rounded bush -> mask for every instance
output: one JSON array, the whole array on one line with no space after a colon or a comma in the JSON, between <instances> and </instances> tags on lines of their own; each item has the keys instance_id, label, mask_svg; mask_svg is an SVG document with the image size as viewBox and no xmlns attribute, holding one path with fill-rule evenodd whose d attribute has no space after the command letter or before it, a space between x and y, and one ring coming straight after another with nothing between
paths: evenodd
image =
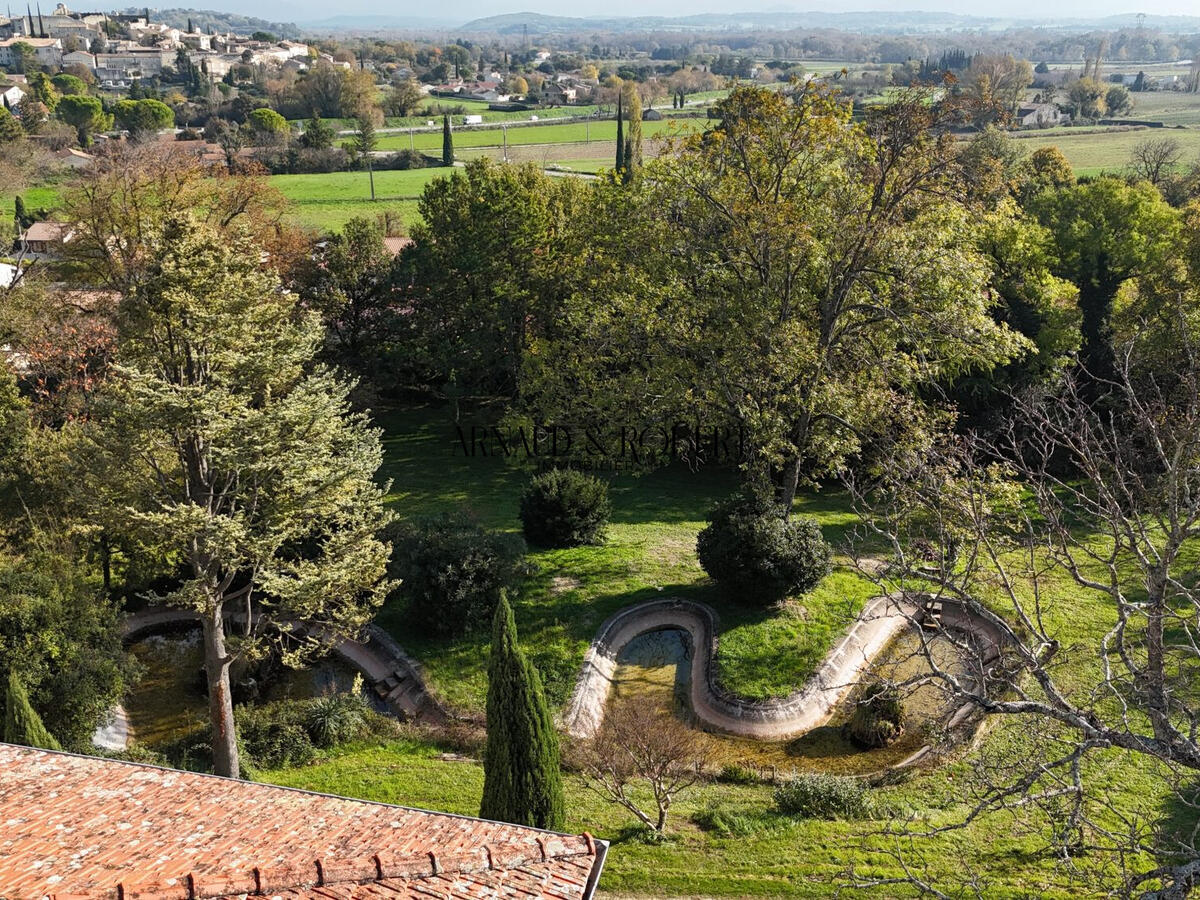
<instances>
[{"instance_id":1,"label":"rounded bush","mask_svg":"<svg viewBox=\"0 0 1200 900\"><path fill-rule=\"evenodd\" d=\"M546 547L569 547L602 542L611 509L606 482L591 475L570 469L553 469L533 477L520 498L520 515L526 540L536 545Z\"/></svg>"},{"instance_id":2,"label":"rounded bush","mask_svg":"<svg viewBox=\"0 0 1200 900\"><path fill-rule=\"evenodd\" d=\"M878 682L867 689L859 701L850 719L842 728L845 736L864 748L882 748L891 745L902 734L903 706L899 689Z\"/></svg>"},{"instance_id":3,"label":"rounded bush","mask_svg":"<svg viewBox=\"0 0 1200 900\"><path fill-rule=\"evenodd\" d=\"M760 602L771 602L789 595L804 593L812 589L832 570L832 553L815 520L805 516L784 521L777 506L767 501L738 499L715 508L709 517L710 524L698 534L697 547L700 564L717 583L741 596Z\"/></svg>"},{"instance_id":4,"label":"rounded bush","mask_svg":"<svg viewBox=\"0 0 1200 900\"><path fill-rule=\"evenodd\" d=\"M870 814L871 805L866 784L860 780L852 777L823 774L804 774L790 780L774 791L774 803L777 810L783 814L808 818L832 819L845 818L861 818Z\"/></svg>"},{"instance_id":5,"label":"rounded bush","mask_svg":"<svg viewBox=\"0 0 1200 900\"><path fill-rule=\"evenodd\" d=\"M366 728L368 707L364 698L358 693L334 693L315 698L309 703L304 720L305 729L316 747L330 748L360 736Z\"/></svg>"},{"instance_id":6,"label":"rounded bush","mask_svg":"<svg viewBox=\"0 0 1200 900\"><path fill-rule=\"evenodd\" d=\"M488 622L502 590L514 589L523 571L522 560L525 545L518 536L487 531L470 518L459 512L417 523L398 526L393 534L394 551L390 574L401 581L395 595L406 605L407 617L427 634L446 636L458 635Z\"/></svg>"}]
</instances>

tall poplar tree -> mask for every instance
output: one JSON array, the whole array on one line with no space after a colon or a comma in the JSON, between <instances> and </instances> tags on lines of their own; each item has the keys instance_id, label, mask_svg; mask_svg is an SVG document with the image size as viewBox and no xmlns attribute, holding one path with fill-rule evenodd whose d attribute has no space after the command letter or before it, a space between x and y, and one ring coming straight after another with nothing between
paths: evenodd
<instances>
[{"instance_id":1,"label":"tall poplar tree","mask_svg":"<svg viewBox=\"0 0 1200 900\"><path fill-rule=\"evenodd\" d=\"M158 600L193 610L201 620L215 772L236 778L239 768L229 669L237 658L260 650L292 622L309 622L327 635L357 631L382 599L388 550L376 535L387 519L375 474L383 458L378 433L348 407L349 386L313 361L323 335L319 317L281 289L277 275L262 263L258 244L176 214L146 242L150 269L117 311L118 343L114 370L78 432L80 503L93 524L136 541L148 556L168 561L180 573L177 585Z\"/></svg>"},{"instance_id":2,"label":"tall poplar tree","mask_svg":"<svg viewBox=\"0 0 1200 900\"><path fill-rule=\"evenodd\" d=\"M563 826L565 814L559 755L559 743L552 716L546 703L539 674L518 646L514 616L506 597L502 593L494 615L491 654L488 667L487 740L485 755L485 781L480 813L481 818L560 831Z\"/></svg>"},{"instance_id":3,"label":"tall poplar tree","mask_svg":"<svg viewBox=\"0 0 1200 900\"><path fill-rule=\"evenodd\" d=\"M635 177L642 164L642 109L636 83L631 81L624 84L622 90L625 95L625 106L628 125L624 154L623 176L626 184Z\"/></svg>"},{"instance_id":4,"label":"tall poplar tree","mask_svg":"<svg viewBox=\"0 0 1200 900\"><path fill-rule=\"evenodd\" d=\"M33 709L27 692L19 676L14 670L10 670L7 685L5 700L5 720L3 738L6 743L51 750L62 750L61 745L45 727L38 713Z\"/></svg>"},{"instance_id":5,"label":"tall poplar tree","mask_svg":"<svg viewBox=\"0 0 1200 900\"><path fill-rule=\"evenodd\" d=\"M625 145L623 133L623 116L622 99L619 93L617 100L616 149L615 171L619 174L623 172L625 167Z\"/></svg>"},{"instance_id":6,"label":"tall poplar tree","mask_svg":"<svg viewBox=\"0 0 1200 900\"><path fill-rule=\"evenodd\" d=\"M454 154L452 132L449 115L443 115L443 136L442 161L444 166L453 166L454 162Z\"/></svg>"}]
</instances>

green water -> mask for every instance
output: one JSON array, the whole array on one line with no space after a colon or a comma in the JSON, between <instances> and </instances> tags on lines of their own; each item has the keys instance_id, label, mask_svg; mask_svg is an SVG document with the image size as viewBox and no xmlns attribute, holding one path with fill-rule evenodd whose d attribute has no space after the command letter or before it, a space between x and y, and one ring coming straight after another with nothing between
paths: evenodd
<instances>
[{"instance_id":1,"label":"green water","mask_svg":"<svg viewBox=\"0 0 1200 900\"><path fill-rule=\"evenodd\" d=\"M732 763L760 770L774 766L779 775L810 770L842 774L862 774L879 771L901 761L928 742L931 735L945 719L948 710L939 691L928 684L909 693L905 701L904 731L900 739L886 749L864 750L841 736L841 726L849 715L852 701L842 705L828 724L792 741L761 741L702 731L701 741L705 757L714 768ZM703 728L689 706L691 642L678 629L648 633L632 640L620 653L614 679L614 697L652 703L661 716L675 716L697 729ZM876 662L872 672L880 677L897 682L929 670L920 653L920 637L906 633L895 640ZM940 665L953 665L955 650L946 640L933 637L930 648Z\"/></svg>"},{"instance_id":2,"label":"green water","mask_svg":"<svg viewBox=\"0 0 1200 900\"><path fill-rule=\"evenodd\" d=\"M168 742L203 725L208 717L207 701L199 674L204 663L198 628L148 636L132 644L130 649L141 667L142 675L129 693L124 704L130 725L132 739L148 747ZM263 686L259 702L309 698L330 691L345 691L353 685L355 673L353 669L335 660L325 659L308 668L297 670L285 668L279 677Z\"/></svg>"}]
</instances>

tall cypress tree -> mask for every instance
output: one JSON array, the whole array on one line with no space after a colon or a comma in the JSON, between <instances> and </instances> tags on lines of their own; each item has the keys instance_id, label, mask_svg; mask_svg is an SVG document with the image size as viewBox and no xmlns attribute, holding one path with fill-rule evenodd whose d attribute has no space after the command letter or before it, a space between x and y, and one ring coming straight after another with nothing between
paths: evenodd
<instances>
[{"instance_id":1,"label":"tall cypress tree","mask_svg":"<svg viewBox=\"0 0 1200 900\"><path fill-rule=\"evenodd\" d=\"M562 829L565 815L557 733L544 697L540 675L518 647L514 616L506 597L502 593L494 615L491 653L488 666L487 739L485 758L485 781L480 812L482 818L555 830Z\"/></svg>"},{"instance_id":2,"label":"tall cypress tree","mask_svg":"<svg viewBox=\"0 0 1200 900\"><path fill-rule=\"evenodd\" d=\"M626 85L629 89L628 101L625 105L628 124L624 155L624 163L623 178L626 183L631 182L641 167L642 157L642 114L640 97L634 84L630 82Z\"/></svg>"},{"instance_id":3,"label":"tall cypress tree","mask_svg":"<svg viewBox=\"0 0 1200 900\"><path fill-rule=\"evenodd\" d=\"M622 96L618 93L616 136L616 155L615 170L618 174L622 173L625 167L625 144L623 134L622 109Z\"/></svg>"},{"instance_id":4,"label":"tall cypress tree","mask_svg":"<svg viewBox=\"0 0 1200 900\"><path fill-rule=\"evenodd\" d=\"M4 741L8 743L50 750L62 750L61 745L45 727L39 715L32 707L26 689L15 671L10 669L5 700L5 713Z\"/></svg>"},{"instance_id":5,"label":"tall cypress tree","mask_svg":"<svg viewBox=\"0 0 1200 900\"><path fill-rule=\"evenodd\" d=\"M452 133L449 115L444 115L443 120L443 137L442 160L444 166L453 166L454 160L454 154Z\"/></svg>"}]
</instances>

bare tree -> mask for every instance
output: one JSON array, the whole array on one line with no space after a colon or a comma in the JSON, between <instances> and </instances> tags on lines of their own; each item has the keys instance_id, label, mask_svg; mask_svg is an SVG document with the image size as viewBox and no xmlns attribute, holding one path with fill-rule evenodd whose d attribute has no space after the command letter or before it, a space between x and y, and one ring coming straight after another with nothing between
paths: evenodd
<instances>
[{"instance_id":1,"label":"bare tree","mask_svg":"<svg viewBox=\"0 0 1200 900\"><path fill-rule=\"evenodd\" d=\"M696 733L673 716L663 715L653 704L627 699L610 703L600 733L577 749L576 760L584 785L607 800L625 808L647 827L660 834L664 832L668 813L675 799L698 781L704 764L702 747ZM654 810L642 799L648 791L654 805Z\"/></svg>"},{"instance_id":2,"label":"bare tree","mask_svg":"<svg viewBox=\"0 0 1200 900\"><path fill-rule=\"evenodd\" d=\"M1135 145L1131 153L1129 167L1134 175L1139 179L1146 180L1157 186L1167 179L1179 165L1183 156L1183 151L1179 141L1171 137L1148 138Z\"/></svg>"},{"instance_id":3,"label":"bare tree","mask_svg":"<svg viewBox=\"0 0 1200 900\"><path fill-rule=\"evenodd\" d=\"M1177 331L1154 345L1154 353L1171 353L1168 365L1144 366L1135 348L1125 348L1109 397L1090 406L1072 380L1053 392L1018 399L1013 421L999 438L968 437L949 441L936 452L891 461L892 472L877 484L851 484L865 532L891 549L890 567L862 566L880 585L940 604L957 604L990 631L1003 653L993 662L966 674L943 664L922 639L928 673L911 680L940 686L955 704L971 703L986 715L1021 717L1023 741L1018 749L985 745L978 758L979 791L971 810L953 829L991 811L1006 810L1023 817L1040 811L1061 859L1072 860L1082 853L1105 854L1123 893L1151 890L1146 896L1183 897L1200 879L1200 854L1195 835L1181 834L1109 804L1104 790L1089 782L1088 758L1113 747L1141 757L1179 804L1193 804L1200 759L1200 702L1193 684L1200 658L1200 586L1196 584L1194 552L1200 533L1200 362L1181 314ZM1087 612L1104 630L1090 647L1062 628L1065 581L1075 593L1098 598ZM976 650L965 634L942 633L968 658ZM1135 860L1147 853L1161 864L1148 871ZM914 559L912 547L941 547Z\"/></svg>"}]
</instances>

